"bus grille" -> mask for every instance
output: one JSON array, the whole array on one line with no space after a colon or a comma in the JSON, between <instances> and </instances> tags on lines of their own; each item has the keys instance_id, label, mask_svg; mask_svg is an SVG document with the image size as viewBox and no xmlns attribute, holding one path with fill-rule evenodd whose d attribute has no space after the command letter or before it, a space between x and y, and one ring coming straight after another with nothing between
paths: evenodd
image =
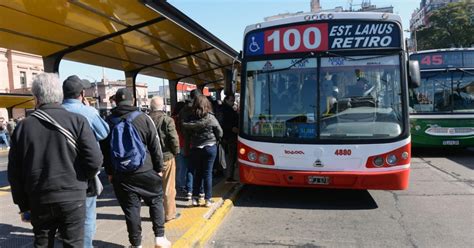
<instances>
[{"instance_id":1,"label":"bus grille","mask_svg":"<svg viewBox=\"0 0 474 248\"><path fill-rule=\"evenodd\" d=\"M463 136L474 135L474 128L468 127L454 127L450 128L442 127L430 127L424 132L430 135L437 136Z\"/></svg>"}]
</instances>

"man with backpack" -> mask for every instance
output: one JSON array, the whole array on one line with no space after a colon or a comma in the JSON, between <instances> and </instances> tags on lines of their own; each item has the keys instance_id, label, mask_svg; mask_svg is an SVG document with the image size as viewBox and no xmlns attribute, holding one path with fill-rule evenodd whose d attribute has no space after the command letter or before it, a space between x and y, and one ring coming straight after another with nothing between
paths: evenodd
<instances>
[{"instance_id":1,"label":"man with backpack","mask_svg":"<svg viewBox=\"0 0 474 248\"><path fill-rule=\"evenodd\" d=\"M151 106L151 111L150 116L153 120L157 128L160 138L164 161L163 178L164 201L165 221L167 222L178 217L176 210L176 204L175 200L176 194L175 182L176 178L176 167L175 158L179 151L179 140L174 121L171 117L167 116L163 109L163 98L156 96L151 99L150 108Z\"/></svg>"},{"instance_id":2,"label":"man with backpack","mask_svg":"<svg viewBox=\"0 0 474 248\"><path fill-rule=\"evenodd\" d=\"M115 97L117 107L112 110L112 114L107 118L111 131L108 137L101 144L104 155L104 165L115 192L117 198L125 216L129 238L132 247L141 247L142 235L140 211L141 207L141 198L149 206L151 219L155 236L155 247L171 247L171 243L165 236L162 183L163 157L156 127L150 117L139 111L133 106L134 100L131 92L125 88L117 90Z\"/></svg>"}]
</instances>

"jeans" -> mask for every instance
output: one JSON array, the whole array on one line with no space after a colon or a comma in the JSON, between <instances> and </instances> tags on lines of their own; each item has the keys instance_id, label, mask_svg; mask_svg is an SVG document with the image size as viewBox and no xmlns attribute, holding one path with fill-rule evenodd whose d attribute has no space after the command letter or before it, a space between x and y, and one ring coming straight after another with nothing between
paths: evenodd
<instances>
[{"instance_id":1,"label":"jeans","mask_svg":"<svg viewBox=\"0 0 474 248\"><path fill-rule=\"evenodd\" d=\"M86 200L86 215L85 219L84 238L84 247L87 248L92 248L93 246L93 240L96 230L96 204L97 196L92 196L94 197L87 197Z\"/></svg>"},{"instance_id":2,"label":"jeans","mask_svg":"<svg viewBox=\"0 0 474 248\"><path fill-rule=\"evenodd\" d=\"M9 142L5 132L0 132L0 140L3 140L3 142L6 146L7 147L11 146L9 144Z\"/></svg>"},{"instance_id":3,"label":"jeans","mask_svg":"<svg viewBox=\"0 0 474 248\"><path fill-rule=\"evenodd\" d=\"M54 242L56 231L59 230L63 243L63 247L68 248L82 248L84 245L83 241L84 235L85 205L85 200L80 201L73 201L45 204L37 203L33 203L31 207L31 221L35 238L34 241L34 247L54 247Z\"/></svg>"},{"instance_id":4,"label":"jeans","mask_svg":"<svg viewBox=\"0 0 474 248\"><path fill-rule=\"evenodd\" d=\"M210 200L212 196L212 172L214 163L217 153L217 145L210 146L206 146L203 148L195 148L191 149L191 159L193 167L195 172L193 184L193 196L198 198L200 191L200 187L203 182L205 196L205 200Z\"/></svg>"},{"instance_id":5,"label":"jeans","mask_svg":"<svg viewBox=\"0 0 474 248\"><path fill-rule=\"evenodd\" d=\"M188 158L181 153L178 153L176 157L176 186L177 190L186 189L187 183L188 160Z\"/></svg>"}]
</instances>

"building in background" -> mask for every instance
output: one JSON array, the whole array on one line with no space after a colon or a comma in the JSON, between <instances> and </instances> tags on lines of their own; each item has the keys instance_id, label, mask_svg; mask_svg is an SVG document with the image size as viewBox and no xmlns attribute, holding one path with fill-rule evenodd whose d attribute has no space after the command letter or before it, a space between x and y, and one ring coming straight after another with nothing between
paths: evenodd
<instances>
[{"instance_id":1,"label":"building in background","mask_svg":"<svg viewBox=\"0 0 474 248\"><path fill-rule=\"evenodd\" d=\"M166 111L168 114L171 110L171 104L169 87L166 85L162 86L158 86L158 91L150 91L148 94L148 98L150 99L154 96L158 96L163 97L164 101L165 101ZM177 101L185 101L186 99L190 99L189 95L191 91L197 88L196 85L182 82L178 82L177 87ZM203 93L203 94L207 96L211 96L212 95L208 88L204 86Z\"/></svg>"},{"instance_id":2,"label":"building in background","mask_svg":"<svg viewBox=\"0 0 474 248\"><path fill-rule=\"evenodd\" d=\"M382 12L393 13L393 6L382 7L378 7L372 4L370 0L362 0L356 1L352 0L348 0L349 8L345 10L343 6L338 6L332 9L323 9L320 3L320 0L310 0L310 11L308 12L303 11L282 13L264 18L264 21L270 21L294 16L303 15L320 12ZM358 6L361 8L355 9L354 7Z\"/></svg>"},{"instance_id":3,"label":"building in background","mask_svg":"<svg viewBox=\"0 0 474 248\"><path fill-rule=\"evenodd\" d=\"M44 70L43 61L41 56L25 53L0 47L0 93L4 93L27 94L31 94L31 88L32 80L34 76L43 72ZM3 108L0 108L0 115L6 119L22 117L26 115L25 109L21 109L13 108L9 116L7 109Z\"/></svg>"},{"instance_id":4,"label":"building in background","mask_svg":"<svg viewBox=\"0 0 474 248\"><path fill-rule=\"evenodd\" d=\"M126 80L109 80L105 78L100 81L96 82L91 82L92 86L91 88L85 90L85 96L89 101L91 106L97 108L102 115L107 115L113 107L110 101L110 97L114 95L118 89L126 87ZM147 109L149 107L148 92L148 88L147 83L140 82L136 82L136 94L137 106Z\"/></svg>"},{"instance_id":5,"label":"building in background","mask_svg":"<svg viewBox=\"0 0 474 248\"><path fill-rule=\"evenodd\" d=\"M416 45L415 41L416 37L416 32L422 29L430 27L431 25L429 18L433 13L435 11L441 8L450 3L460 2L463 0L421 0L419 8L415 9L411 16L409 30L411 34L409 42L409 47L411 51L416 51Z\"/></svg>"}]
</instances>

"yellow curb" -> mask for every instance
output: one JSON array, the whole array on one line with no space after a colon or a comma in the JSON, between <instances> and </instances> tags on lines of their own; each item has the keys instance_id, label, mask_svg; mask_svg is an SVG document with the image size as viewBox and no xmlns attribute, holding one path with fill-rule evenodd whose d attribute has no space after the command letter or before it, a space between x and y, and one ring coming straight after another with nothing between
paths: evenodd
<instances>
[{"instance_id":1,"label":"yellow curb","mask_svg":"<svg viewBox=\"0 0 474 248\"><path fill-rule=\"evenodd\" d=\"M10 186L3 186L5 187L0 187L0 191L9 191L10 190Z\"/></svg>"},{"instance_id":2,"label":"yellow curb","mask_svg":"<svg viewBox=\"0 0 474 248\"><path fill-rule=\"evenodd\" d=\"M177 241L173 244L173 248L203 247L220 225L227 214L232 208L235 200L242 186L237 186L232 194L229 199L224 200L223 204L214 212L210 219L202 218L196 223Z\"/></svg>"},{"instance_id":3,"label":"yellow curb","mask_svg":"<svg viewBox=\"0 0 474 248\"><path fill-rule=\"evenodd\" d=\"M9 195L10 193L10 186L6 186L4 187L0 187L0 196Z\"/></svg>"}]
</instances>

